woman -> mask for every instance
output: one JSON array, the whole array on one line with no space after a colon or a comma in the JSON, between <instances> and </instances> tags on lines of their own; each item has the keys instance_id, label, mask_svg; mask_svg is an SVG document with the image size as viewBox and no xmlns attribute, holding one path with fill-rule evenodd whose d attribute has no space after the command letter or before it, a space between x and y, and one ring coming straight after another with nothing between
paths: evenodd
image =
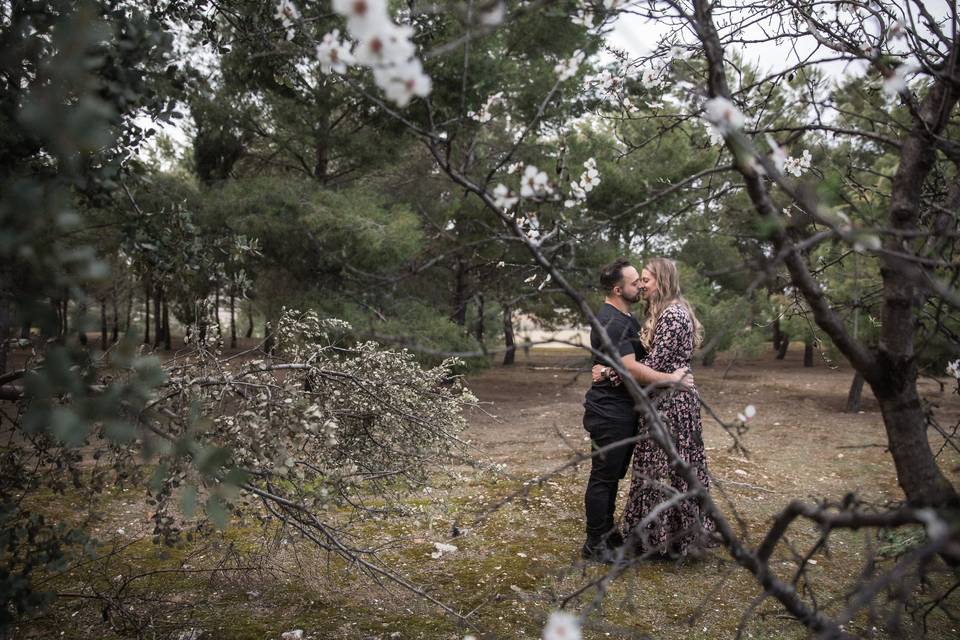
<instances>
[{"instance_id":1,"label":"woman","mask_svg":"<svg viewBox=\"0 0 960 640\"><path fill-rule=\"evenodd\" d=\"M644 523L645 518L658 505L687 491L687 482L669 461L666 453L650 437L637 442L633 458L633 471L630 491L623 517L623 534L638 555L685 555L709 545L708 532L715 528L712 519L704 513L699 500L687 499L659 512ZM641 292L646 304L645 318L641 331L641 341L649 353L641 362L657 371L668 372L689 366L694 347L701 343L702 329L691 306L681 295L677 267L670 259L654 258L641 271ZM679 456L695 469L699 480L708 489L710 485L704 451L699 401L695 387L689 385L688 390L670 389L653 390L651 397L663 424L670 433ZM600 366L594 368L594 378L607 373ZM641 417L641 433L647 420Z\"/></svg>"}]
</instances>

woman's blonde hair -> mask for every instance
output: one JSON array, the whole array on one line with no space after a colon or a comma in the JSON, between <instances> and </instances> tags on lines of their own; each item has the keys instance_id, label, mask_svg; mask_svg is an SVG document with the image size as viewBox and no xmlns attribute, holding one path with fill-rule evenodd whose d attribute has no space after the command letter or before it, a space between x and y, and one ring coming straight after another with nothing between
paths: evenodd
<instances>
[{"instance_id":1,"label":"woman's blonde hair","mask_svg":"<svg viewBox=\"0 0 960 640\"><path fill-rule=\"evenodd\" d=\"M677 304L686 310L693 324L694 347L698 347L702 344L703 328L697 318L691 305L681 294L678 269L673 261L666 258L659 257L649 260L643 268L650 272L656 281L657 289L653 296L647 300L646 313L641 332L641 341L648 350L652 343L657 321L665 309L672 304Z\"/></svg>"}]
</instances>

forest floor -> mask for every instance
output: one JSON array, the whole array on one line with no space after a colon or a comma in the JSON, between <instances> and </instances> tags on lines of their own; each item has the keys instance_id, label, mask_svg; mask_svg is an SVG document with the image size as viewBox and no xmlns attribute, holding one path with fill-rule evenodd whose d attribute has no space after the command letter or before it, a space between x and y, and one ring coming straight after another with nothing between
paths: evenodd
<instances>
[{"instance_id":1,"label":"forest floor","mask_svg":"<svg viewBox=\"0 0 960 640\"><path fill-rule=\"evenodd\" d=\"M545 618L567 597L586 587L566 605L576 612L595 605L583 629L586 638L733 638L741 628L744 638L804 638L809 634L774 601L767 598L746 613L762 590L753 577L720 549L693 563L640 562L602 587L602 602L595 585L610 569L578 560L583 534L582 497L589 465L585 463L542 478L590 447L580 423L589 374L582 352L536 348L511 367L496 366L468 377L467 383L482 405L470 413L467 434L479 466L458 468L409 502L422 512L416 519L363 522L353 529L370 544L379 544L378 561L463 615L473 626L466 626L427 601L387 581L379 587L369 576L287 535L261 528L252 519L239 520L224 532L206 532L180 548L161 550L150 543L149 509L135 490L115 495L114 514L100 525L118 552L111 563L73 572L59 590L105 593L125 576L138 575L126 591L139 624L111 617L103 598L60 598L47 614L20 628L17 637L103 637L188 638L191 629L202 639L268 639L301 628L305 638L340 640L462 639L464 635L505 640L538 638ZM749 454L731 452L731 437L712 419L704 415L704 439L716 497L732 522L736 513L749 546L757 547L775 515L793 499L839 502L851 491L866 505L880 505L901 499L877 404L868 388L859 414L842 412L853 373L847 368L832 369L820 360L804 369L796 352L781 362L768 355L731 362L722 356L712 368L696 368L695 377L703 398L717 415L729 422L750 403L758 410L742 440ZM841 611L868 558L878 551L883 566L920 539L922 532L910 530L880 538L874 533L836 532L827 548L816 551L800 586L827 611ZM793 552L805 553L818 541L817 529L798 522L774 554L773 569L788 580L796 568ZM940 424L949 430L960 420L960 397L936 380L923 378L920 385ZM928 638L958 637L960 626L935 609L926 619ZM859 617L848 628L859 635L885 637L895 630L890 620ZM920 602L936 595L950 577L934 572L927 587L911 589ZM940 466L959 485L960 456L946 448ZM917 638L924 620L904 615L902 633ZM433 557L437 542L455 545L457 550ZM525 495L500 506L502 499L519 491ZM102 620L110 618L117 629L111 636ZM164 573L173 567L186 568L186 573ZM630 478L621 483L622 504ZM935 452L943 440L933 434ZM951 606L960 606L957 592Z\"/></svg>"}]
</instances>

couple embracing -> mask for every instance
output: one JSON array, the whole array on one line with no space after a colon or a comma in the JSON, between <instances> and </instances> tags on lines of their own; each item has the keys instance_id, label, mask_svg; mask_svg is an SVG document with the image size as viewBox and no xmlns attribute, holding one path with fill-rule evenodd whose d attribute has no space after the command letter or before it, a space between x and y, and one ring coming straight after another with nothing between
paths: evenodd
<instances>
[{"instance_id":1,"label":"couple embracing","mask_svg":"<svg viewBox=\"0 0 960 640\"><path fill-rule=\"evenodd\" d=\"M690 304L681 296L677 266L666 258L651 259L640 271L622 257L602 269L599 280L606 300L596 317L621 359L627 372L641 385L657 385L650 396L681 457L695 469L702 485L709 488L697 391L688 372L694 347L699 344L702 330ZM651 511L659 504L687 491L687 484L660 447L649 437L642 437L593 456L585 498L587 538L581 554L587 560L611 562L619 546L626 555L645 558L687 555L710 545L709 534L715 527L711 518L705 514L698 499L690 498L656 513ZM645 434L647 421L639 414L628 390L611 367L604 366L595 355L592 385L586 395L583 423L590 436L593 451ZM619 529L614 518L619 480L625 477L633 457L630 491ZM630 314L630 306L643 299L647 308L642 324ZM602 339L595 329L591 331L591 345L596 355L602 351Z\"/></svg>"}]
</instances>

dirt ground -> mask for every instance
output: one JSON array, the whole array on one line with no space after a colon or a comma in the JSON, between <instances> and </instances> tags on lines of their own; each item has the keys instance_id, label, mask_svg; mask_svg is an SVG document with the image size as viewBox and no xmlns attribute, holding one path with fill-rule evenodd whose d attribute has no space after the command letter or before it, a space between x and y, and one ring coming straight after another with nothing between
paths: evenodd
<instances>
[{"instance_id":1,"label":"dirt ground","mask_svg":"<svg viewBox=\"0 0 960 640\"><path fill-rule=\"evenodd\" d=\"M230 554L265 558L269 570L243 575L212 572L199 581L138 581L144 599L179 603L154 618L143 637L178 638L185 629L205 640L279 638L282 632L303 628L305 638L340 640L461 640L470 633L480 640L536 639L549 612L560 607L588 612L583 638L734 638L740 628L744 638L805 638L809 634L775 602L767 598L745 613L763 589L720 549L695 563L643 563L606 582L608 567L583 564L577 555L583 538L582 497L588 471L587 462L545 477L590 447L581 425L583 395L589 384L588 363L578 351L534 349L511 367L496 366L467 377L467 385L481 402L470 414L466 434L477 466L459 466L410 501L422 514L413 520L366 522L358 532L370 547L378 547L377 560L462 615L466 623L387 581L380 587L359 571L294 540L264 533L246 522L205 538L202 547L161 553L151 547L142 496L119 497L115 520L102 525L136 554L123 558L125 568L103 567L104 579L179 563L198 571L226 548ZM705 402L719 417L730 421L750 403L758 410L742 440L749 455L730 452L731 438L705 413L704 437L715 496L750 545L756 548L775 514L792 499L838 501L851 491L867 506L901 499L877 404L866 388L860 414L842 412L853 371L829 368L822 360L804 369L797 352L778 362L772 355L732 362L721 357L712 368L696 368L696 381ZM806 596L828 611L839 611L873 549L888 557L917 539L917 532L878 540L875 534L841 532L832 536L830 545L813 553L807 580L798 581ZM48 615L20 628L23 637L43 637L54 628L65 638L84 638L104 628L95 602L60 600ZM793 576L795 552L805 553L817 542L817 530L798 522L774 554L773 569L787 581ZM960 396L927 378L920 385L940 424L950 430L960 419ZM918 638L925 621L929 638L957 638L960 626L936 610L924 619L903 618L902 634ZM861 616L848 629L863 637L889 637L897 624L882 616L871 619ZM950 579L934 572L926 588L899 582L921 600L935 596ZM960 457L946 449L940 462L953 483L960 484ZM437 556L435 543L453 544L457 549ZM960 608L960 592L953 593L947 605ZM621 485L621 505L627 489L629 478ZM943 439L932 436L935 452Z\"/></svg>"}]
</instances>

